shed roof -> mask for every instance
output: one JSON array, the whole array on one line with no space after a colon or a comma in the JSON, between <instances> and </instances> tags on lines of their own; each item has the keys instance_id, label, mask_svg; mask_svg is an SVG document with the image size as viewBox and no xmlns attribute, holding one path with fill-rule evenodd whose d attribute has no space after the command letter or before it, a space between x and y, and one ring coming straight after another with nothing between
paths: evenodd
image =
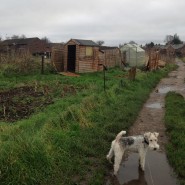
<instances>
[{"instance_id":1,"label":"shed roof","mask_svg":"<svg viewBox=\"0 0 185 185\"><path fill-rule=\"evenodd\" d=\"M95 46L99 47L99 45L93 41L92 40L88 40L76 39L71 39L73 40L79 44L79 45L88 46Z\"/></svg>"},{"instance_id":2,"label":"shed roof","mask_svg":"<svg viewBox=\"0 0 185 185\"><path fill-rule=\"evenodd\" d=\"M181 49L185 44L176 44L172 45L173 48L176 49Z\"/></svg>"},{"instance_id":3,"label":"shed roof","mask_svg":"<svg viewBox=\"0 0 185 185\"><path fill-rule=\"evenodd\" d=\"M161 45L160 44L159 49L167 49L169 47L166 45Z\"/></svg>"},{"instance_id":4,"label":"shed roof","mask_svg":"<svg viewBox=\"0 0 185 185\"><path fill-rule=\"evenodd\" d=\"M100 50L109 50L118 49L118 47L108 46L100 46Z\"/></svg>"},{"instance_id":5,"label":"shed roof","mask_svg":"<svg viewBox=\"0 0 185 185\"><path fill-rule=\"evenodd\" d=\"M124 51L124 48L132 48L132 50L134 50L138 52L145 52L139 45L135 44L125 44L125 45L121 47L121 51L123 49Z\"/></svg>"},{"instance_id":6,"label":"shed roof","mask_svg":"<svg viewBox=\"0 0 185 185\"><path fill-rule=\"evenodd\" d=\"M5 40L0 44L5 45L21 44L28 44L34 41L35 40L41 40L39 38L35 37L34 38L30 38L18 39L13 39Z\"/></svg>"}]
</instances>

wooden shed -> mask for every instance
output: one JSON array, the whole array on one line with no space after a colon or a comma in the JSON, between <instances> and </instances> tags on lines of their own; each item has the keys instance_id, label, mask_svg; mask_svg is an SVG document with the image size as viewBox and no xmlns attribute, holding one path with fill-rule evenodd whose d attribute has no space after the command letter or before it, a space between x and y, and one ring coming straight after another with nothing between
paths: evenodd
<instances>
[{"instance_id":1,"label":"wooden shed","mask_svg":"<svg viewBox=\"0 0 185 185\"><path fill-rule=\"evenodd\" d=\"M104 65L108 68L118 66L120 66L121 62L121 58L120 51L118 47L114 47L100 46L96 43L91 40L70 39L62 48L56 48L52 49L52 62L57 71L60 72L64 71L65 72L69 71L70 72L83 73L100 71L103 70L103 65Z\"/></svg>"},{"instance_id":2,"label":"wooden shed","mask_svg":"<svg viewBox=\"0 0 185 185\"><path fill-rule=\"evenodd\" d=\"M97 65L101 62L99 59L99 45L94 42L91 40L87 40L71 39L65 44L64 53L64 71L76 72L78 73L93 72L101 70L99 65Z\"/></svg>"}]
</instances>

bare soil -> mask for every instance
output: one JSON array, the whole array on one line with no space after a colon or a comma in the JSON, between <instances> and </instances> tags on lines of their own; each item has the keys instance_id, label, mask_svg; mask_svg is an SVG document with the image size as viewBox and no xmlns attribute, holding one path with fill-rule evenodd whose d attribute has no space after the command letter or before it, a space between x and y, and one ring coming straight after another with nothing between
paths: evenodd
<instances>
[{"instance_id":1,"label":"bare soil","mask_svg":"<svg viewBox=\"0 0 185 185\"><path fill-rule=\"evenodd\" d=\"M78 89L78 88L71 85L66 84L64 85L53 87L58 89L54 89L46 85L42 87L34 86L25 86L19 87L4 91L0 91L0 121L9 122L15 122L15 121L27 118L34 113L42 110L47 106L53 103L54 103L53 97L52 94L54 92L59 91L59 98L63 98L70 95L75 95Z\"/></svg>"},{"instance_id":2,"label":"bare soil","mask_svg":"<svg viewBox=\"0 0 185 185\"><path fill-rule=\"evenodd\" d=\"M42 108L54 102L52 100L49 96L44 96L44 92L35 92L35 91L34 87L28 86L24 86L22 87L15 88L7 91L0 92L0 106L1 104L0 111L0 120L7 122L14 122L21 119L26 118L27 118L37 110Z\"/></svg>"}]
</instances>

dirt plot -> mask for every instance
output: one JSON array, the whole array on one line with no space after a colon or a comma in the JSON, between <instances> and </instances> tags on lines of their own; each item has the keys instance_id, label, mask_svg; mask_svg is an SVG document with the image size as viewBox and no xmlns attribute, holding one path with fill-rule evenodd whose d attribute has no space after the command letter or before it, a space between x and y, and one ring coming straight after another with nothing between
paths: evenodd
<instances>
[{"instance_id":1,"label":"dirt plot","mask_svg":"<svg viewBox=\"0 0 185 185\"><path fill-rule=\"evenodd\" d=\"M13 122L24 118L27 118L38 109L41 109L47 105L53 103L52 99L49 97L44 96L44 93L42 92L35 92L35 91L34 87L29 86L25 86L23 87L15 88L8 91L0 92L0 103L1 107L0 108L0 120L9 122Z\"/></svg>"},{"instance_id":2,"label":"dirt plot","mask_svg":"<svg viewBox=\"0 0 185 185\"><path fill-rule=\"evenodd\" d=\"M37 88L34 86L21 86L23 87L19 87L5 91L0 92L0 121L10 122L14 122L22 119L27 118L33 113L41 110L48 105L54 103L53 97L51 96L50 96L53 90L49 87L48 86L44 86L41 88ZM76 94L77 90L74 86L70 85L63 85L62 88L57 88L61 90L60 97L61 98L62 98L68 95L75 94Z\"/></svg>"}]
</instances>

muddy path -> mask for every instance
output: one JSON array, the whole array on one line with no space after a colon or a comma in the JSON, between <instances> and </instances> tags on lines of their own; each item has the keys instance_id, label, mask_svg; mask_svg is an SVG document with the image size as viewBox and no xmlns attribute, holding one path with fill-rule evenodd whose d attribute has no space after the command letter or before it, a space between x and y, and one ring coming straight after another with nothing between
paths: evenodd
<instances>
[{"instance_id":1,"label":"muddy path","mask_svg":"<svg viewBox=\"0 0 185 185\"><path fill-rule=\"evenodd\" d=\"M146 102L141 110L137 119L134 124L130 129L128 135L138 135L148 131L153 132L159 132L159 139L158 143L160 144L160 151L149 151L147 154L146 161L145 172L142 172L136 167L139 166L138 154L130 153L124 158L118 174L117 178L113 177L107 181L107 185L177 185L177 180L175 176L171 167L169 166L165 152L165 145L168 141L168 139L165 132L166 130L164 122L165 108L165 98L166 94L170 91L175 91L181 94L185 97L185 64L182 62L177 60L176 62L179 67L176 70L169 73L168 77L162 79L150 95L149 99Z\"/></svg>"}]
</instances>

